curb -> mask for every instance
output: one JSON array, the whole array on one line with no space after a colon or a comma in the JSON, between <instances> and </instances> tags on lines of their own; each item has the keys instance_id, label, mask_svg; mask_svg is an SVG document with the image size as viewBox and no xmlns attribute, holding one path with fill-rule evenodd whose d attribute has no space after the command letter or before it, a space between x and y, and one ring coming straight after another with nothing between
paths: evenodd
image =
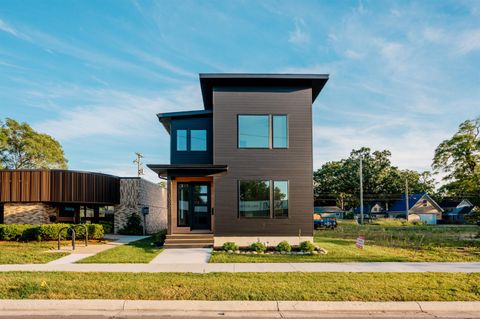
<instances>
[{"instance_id":1,"label":"curb","mask_svg":"<svg viewBox=\"0 0 480 319\"><path fill-rule=\"evenodd\" d=\"M331 302L303 301L207 301L185 300L163 300L159 301L149 300L0 300L0 311L46 311L50 310L61 311L83 310L88 311L94 310L103 311L193 311L233 312L254 311L271 312L397 312L480 312L480 302L351 302L335 301Z\"/></svg>"}]
</instances>

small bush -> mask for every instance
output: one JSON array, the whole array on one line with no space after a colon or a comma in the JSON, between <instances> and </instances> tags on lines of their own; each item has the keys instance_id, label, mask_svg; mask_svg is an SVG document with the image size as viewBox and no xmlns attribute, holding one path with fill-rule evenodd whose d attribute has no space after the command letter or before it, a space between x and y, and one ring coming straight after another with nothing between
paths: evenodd
<instances>
[{"instance_id":1,"label":"small bush","mask_svg":"<svg viewBox=\"0 0 480 319\"><path fill-rule=\"evenodd\" d=\"M313 252L315 249L315 245L310 241L304 241L300 243L299 247L300 251L305 252Z\"/></svg>"},{"instance_id":2,"label":"small bush","mask_svg":"<svg viewBox=\"0 0 480 319\"><path fill-rule=\"evenodd\" d=\"M34 225L24 224L0 224L0 240L10 241L11 240L18 240L22 239L23 234L26 229L29 228L34 227Z\"/></svg>"},{"instance_id":3,"label":"small bush","mask_svg":"<svg viewBox=\"0 0 480 319\"><path fill-rule=\"evenodd\" d=\"M238 250L239 247L233 242L225 242L222 246L221 250L222 249L224 251L234 251Z\"/></svg>"},{"instance_id":4,"label":"small bush","mask_svg":"<svg viewBox=\"0 0 480 319\"><path fill-rule=\"evenodd\" d=\"M266 251L266 247L263 243L259 242L255 242L250 245L250 250L259 253L264 252Z\"/></svg>"},{"instance_id":5,"label":"small bush","mask_svg":"<svg viewBox=\"0 0 480 319\"><path fill-rule=\"evenodd\" d=\"M128 235L143 235L143 229L141 217L137 213L133 213L128 217L126 225L123 228L119 230L119 234Z\"/></svg>"},{"instance_id":6,"label":"small bush","mask_svg":"<svg viewBox=\"0 0 480 319\"><path fill-rule=\"evenodd\" d=\"M168 230L164 229L160 231L152 235L152 236L154 240L154 244L159 247L164 245L165 239L166 239L167 231Z\"/></svg>"},{"instance_id":7,"label":"small bush","mask_svg":"<svg viewBox=\"0 0 480 319\"><path fill-rule=\"evenodd\" d=\"M112 224L103 222L99 224L102 225L102 226L104 230L104 234L112 234L113 232L113 228Z\"/></svg>"},{"instance_id":8,"label":"small bush","mask_svg":"<svg viewBox=\"0 0 480 319\"><path fill-rule=\"evenodd\" d=\"M290 252L292 249L291 245L286 241L282 241L276 246L276 250L280 252Z\"/></svg>"}]
</instances>

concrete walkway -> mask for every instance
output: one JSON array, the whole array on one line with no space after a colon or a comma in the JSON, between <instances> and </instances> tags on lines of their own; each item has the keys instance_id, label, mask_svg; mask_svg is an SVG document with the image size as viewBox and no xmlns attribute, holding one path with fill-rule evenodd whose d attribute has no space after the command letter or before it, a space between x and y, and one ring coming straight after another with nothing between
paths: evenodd
<instances>
[{"instance_id":1,"label":"concrete walkway","mask_svg":"<svg viewBox=\"0 0 480 319\"><path fill-rule=\"evenodd\" d=\"M235 273L242 272L405 272L456 272L463 273L480 272L480 262L464 263L420 263L382 262L380 263L233 263L229 264L181 263L177 263L169 264L165 263L135 264L44 264L0 265L0 272L13 271L57 271L80 272L129 272L133 273L148 272L152 273L163 272L190 273L200 273L223 272Z\"/></svg>"},{"instance_id":2,"label":"concrete walkway","mask_svg":"<svg viewBox=\"0 0 480 319\"><path fill-rule=\"evenodd\" d=\"M76 248L74 251L71 246L65 246L61 247L60 251L65 252L71 252L71 254L61 258L55 260L48 263L47 265L54 265L71 264L76 262L80 260L94 255L100 252L111 249L120 245L122 245L148 237L149 236L137 236L115 235L105 235L105 239L110 240L104 244L92 244L85 246L83 241L77 241Z\"/></svg>"},{"instance_id":3,"label":"concrete walkway","mask_svg":"<svg viewBox=\"0 0 480 319\"><path fill-rule=\"evenodd\" d=\"M190 248L188 249L185 248L181 249L166 249L152 260L149 264L207 264L210 258L213 249L209 248Z\"/></svg>"},{"instance_id":4,"label":"concrete walkway","mask_svg":"<svg viewBox=\"0 0 480 319\"><path fill-rule=\"evenodd\" d=\"M313 317L335 317L350 318L358 316L364 317L429 318L447 317L452 318L480 318L480 302L348 302L296 301L194 301L184 300L172 301L162 300L158 301L150 300L0 300L0 317L23 316L45 316L49 315L68 316L88 315L93 316L106 316L118 318L125 318L132 316L143 318L154 315L165 317L183 316L181 318L210 317L263 317L286 318Z\"/></svg>"}]
</instances>

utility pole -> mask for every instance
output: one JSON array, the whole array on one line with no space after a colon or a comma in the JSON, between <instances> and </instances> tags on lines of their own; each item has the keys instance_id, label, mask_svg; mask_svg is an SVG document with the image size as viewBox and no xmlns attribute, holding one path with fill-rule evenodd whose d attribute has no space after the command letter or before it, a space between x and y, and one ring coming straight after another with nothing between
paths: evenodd
<instances>
[{"instance_id":1,"label":"utility pole","mask_svg":"<svg viewBox=\"0 0 480 319\"><path fill-rule=\"evenodd\" d=\"M408 222L409 212L409 198L408 191L409 193L408 186L408 179L406 179L405 182L405 200L406 206L405 210L406 214L406 219Z\"/></svg>"},{"instance_id":2,"label":"utility pole","mask_svg":"<svg viewBox=\"0 0 480 319\"><path fill-rule=\"evenodd\" d=\"M360 213L361 223L363 226L364 222L364 216L363 197L363 173L362 162L362 158L360 158L359 174L360 182Z\"/></svg>"},{"instance_id":3,"label":"utility pole","mask_svg":"<svg viewBox=\"0 0 480 319\"><path fill-rule=\"evenodd\" d=\"M137 158L132 162L137 164L137 176L140 177L142 175L144 175L143 168L143 164L141 163L141 159L144 157L143 154L142 154L138 152L135 153Z\"/></svg>"}]
</instances>

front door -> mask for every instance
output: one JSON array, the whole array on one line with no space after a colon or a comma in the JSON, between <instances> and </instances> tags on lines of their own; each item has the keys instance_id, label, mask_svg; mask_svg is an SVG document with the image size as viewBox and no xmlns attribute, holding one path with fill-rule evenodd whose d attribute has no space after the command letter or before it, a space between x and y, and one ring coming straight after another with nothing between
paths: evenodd
<instances>
[{"instance_id":1,"label":"front door","mask_svg":"<svg viewBox=\"0 0 480 319\"><path fill-rule=\"evenodd\" d=\"M210 201L210 187L209 183L192 183L191 186L191 210L192 214L191 225L191 229L210 229L211 218L210 209L211 206Z\"/></svg>"},{"instance_id":2,"label":"front door","mask_svg":"<svg viewBox=\"0 0 480 319\"><path fill-rule=\"evenodd\" d=\"M189 226L193 230L209 230L211 227L211 194L210 183L206 182L184 183L182 182L177 185L178 191L177 216L178 226Z\"/></svg>"}]
</instances>

